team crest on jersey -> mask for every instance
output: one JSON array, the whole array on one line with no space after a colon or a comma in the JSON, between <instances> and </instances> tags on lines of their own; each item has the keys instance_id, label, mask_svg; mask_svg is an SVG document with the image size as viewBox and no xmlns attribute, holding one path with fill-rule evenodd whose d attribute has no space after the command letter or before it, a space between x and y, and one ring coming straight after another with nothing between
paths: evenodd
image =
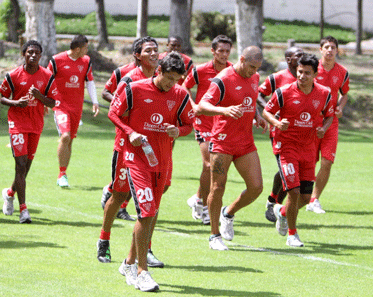
<instances>
[{"instance_id":1,"label":"team crest on jersey","mask_svg":"<svg viewBox=\"0 0 373 297\"><path fill-rule=\"evenodd\" d=\"M258 88L258 85L254 83L252 84L251 85L253 90L256 92Z\"/></svg>"},{"instance_id":2,"label":"team crest on jersey","mask_svg":"<svg viewBox=\"0 0 373 297\"><path fill-rule=\"evenodd\" d=\"M42 81L37 81L37 86L39 90L44 84L44 82Z\"/></svg>"},{"instance_id":3,"label":"team crest on jersey","mask_svg":"<svg viewBox=\"0 0 373 297\"><path fill-rule=\"evenodd\" d=\"M333 76L332 79L333 83L336 84L338 82L339 78L337 76Z\"/></svg>"},{"instance_id":4,"label":"team crest on jersey","mask_svg":"<svg viewBox=\"0 0 373 297\"><path fill-rule=\"evenodd\" d=\"M172 110L176 104L176 102L172 100L167 100L167 106L170 112Z\"/></svg>"},{"instance_id":5,"label":"team crest on jersey","mask_svg":"<svg viewBox=\"0 0 373 297\"><path fill-rule=\"evenodd\" d=\"M84 68L84 66L83 65L79 65L77 66L79 71L82 72Z\"/></svg>"},{"instance_id":6,"label":"team crest on jersey","mask_svg":"<svg viewBox=\"0 0 373 297\"><path fill-rule=\"evenodd\" d=\"M315 109L317 109L320 104L320 101L318 100L313 100L312 103Z\"/></svg>"}]
</instances>

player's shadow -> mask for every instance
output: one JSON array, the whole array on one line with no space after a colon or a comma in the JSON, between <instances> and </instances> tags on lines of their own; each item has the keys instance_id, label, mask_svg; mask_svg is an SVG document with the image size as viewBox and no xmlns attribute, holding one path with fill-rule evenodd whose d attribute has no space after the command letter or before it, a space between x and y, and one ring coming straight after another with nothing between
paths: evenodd
<instances>
[{"instance_id":1,"label":"player's shadow","mask_svg":"<svg viewBox=\"0 0 373 297\"><path fill-rule=\"evenodd\" d=\"M169 292L176 296L179 294L188 295L192 295L213 296L228 296L232 297L236 296L255 297L272 297L276 296L277 297L282 295L278 293L266 291L266 292L261 291L259 292L252 292L245 290L237 290L231 289L227 290L223 289L209 289L201 287L188 286L176 285L171 285L167 283L160 283L160 293L165 292ZM250 282L248 280L247 284L250 286Z\"/></svg>"},{"instance_id":2,"label":"player's shadow","mask_svg":"<svg viewBox=\"0 0 373 297\"><path fill-rule=\"evenodd\" d=\"M45 218L36 217L31 216L32 221L31 225L40 225L45 226L49 225L51 226L56 225L60 225L76 227L95 227L99 228L103 225L100 223L92 223L84 221L70 221L52 220ZM0 224L19 224L18 217L17 220L4 218L0 218Z\"/></svg>"},{"instance_id":3,"label":"player's shadow","mask_svg":"<svg viewBox=\"0 0 373 297\"><path fill-rule=\"evenodd\" d=\"M345 214L350 215L362 215L360 216L369 215L373 215L373 211L345 211L331 210L327 210L327 213Z\"/></svg>"},{"instance_id":4,"label":"player's shadow","mask_svg":"<svg viewBox=\"0 0 373 297\"><path fill-rule=\"evenodd\" d=\"M74 186L73 186L66 188L60 189L64 191L67 190L74 190L91 191L100 191L98 190L102 191L102 187L94 186L77 185Z\"/></svg>"},{"instance_id":5,"label":"player's shadow","mask_svg":"<svg viewBox=\"0 0 373 297\"><path fill-rule=\"evenodd\" d=\"M38 248L42 247L51 248L68 248L65 246L61 246L54 243L37 241L27 241L23 239L18 241L14 240L2 240L0 244L0 248L3 249L15 249L34 248Z\"/></svg>"},{"instance_id":6,"label":"player's shadow","mask_svg":"<svg viewBox=\"0 0 373 297\"><path fill-rule=\"evenodd\" d=\"M373 230L373 226L365 226L353 225L349 225L335 224L337 225L331 224L311 224L302 223L298 224L298 229L316 230L325 228L330 229L350 229L354 230L354 229L358 230L365 229L369 230Z\"/></svg>"},{"instance_id":7,"label":"player's shadow","mask_svg":"<svg viewBox=\"0 0 373 297\"><path fill-rule=\"evenodd\" d=\"M187 266L183 265L167 265L168 270L169 269L178 269L194 271L199 272L211 272L218 273L222 272L227 273L264 273L263 271L255 269L242 267L243 266L233 266L227 265L221 266L213 265L215 266L197 265L193 265Z\"/></svg>"}]
</instances>

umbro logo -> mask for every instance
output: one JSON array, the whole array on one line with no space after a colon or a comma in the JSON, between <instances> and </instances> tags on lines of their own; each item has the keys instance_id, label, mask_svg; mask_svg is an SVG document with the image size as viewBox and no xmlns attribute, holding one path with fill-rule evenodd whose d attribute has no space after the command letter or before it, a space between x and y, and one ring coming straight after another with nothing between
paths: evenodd
<instances>
[{"instance_id":1,"label":"umbro logo","mask_svg":"<svg viewBox=\"0 0 373 297\"><path fill-rule=\"evenodd\" d=\"M296 100L297 101L293 101L294 104L300 104L300 101Z\"/></svg>"},{"instance_id":2,"label":"umbro logo","mask_svg":"<svg viewBox=\"0 0 373 297\"><path fill-rule=\"evenodd\" d=\"M70 66L67 65L63 67L66 69L70 69Z\"/></svg>"},{"instance_id":3,"label":"umbro logo","mask_svg":"<svg viewBox=\"0 0 373 297\"><path fill-rule=\"evenodd\" d=\"M238 90L242 89L242 86L238 86L234 89Z\"/></svg>"},{"instance_id":4,"label":"umbro logo","mask_svg":"<svg viewBox=\"0 0 373 297\"><path fill-rule=\"evenodd\" d=\"M153 102L153 100L151 99L145 99L144 102L149 103Z\"/></svg>"},{"instance_id":5,"label":"umbro logo","mask_svg":"<svg viewBox=\"0 0 373 297\"><path fill-rule=\"evenodd\" d=\"M322 76L318 76L317 78L318 80L322 80L324 78Z\"/></svg>"},{"instance_id":6,"label":"umbro logo","mask_svg":"<svg viewBox=\"0 0 373 297\"><path fill-rule=\"evenodd\" d=\"M212 78L207 79L210 81L211 81L214 79Z\"/></svg>"},{"instance_id":7,"label":"umbro logo","mask_svg":"<svg viewBox=\"0 0 373 297\"><path fill-rule=\"evenodd\" d=\"M26 82L21 82L20 85L26 85L28 83Z\"/></svg>"}]
</instances>

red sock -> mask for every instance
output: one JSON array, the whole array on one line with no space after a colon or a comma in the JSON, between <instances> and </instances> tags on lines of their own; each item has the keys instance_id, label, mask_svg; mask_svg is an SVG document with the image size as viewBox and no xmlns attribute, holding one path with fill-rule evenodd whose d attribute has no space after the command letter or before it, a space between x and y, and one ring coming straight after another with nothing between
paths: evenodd
<instances>
[{"instance_id":1,"label":"red sock","mask_svg":"<svg viewBox=\"0 0 373 297\"><path fill-rule=\"evenodd\" d=\"M121 209L124 208L126 208L129 202L128 201L124 201L122 205L121 204Z\"/></svg>"},{"instance_id":2,"label":"red sock","mask_svg":"<svg viewBox=\"0 0 373 297\"><path fill-rule=\"evenodd\" d=\"M274 194L272 191L270 195L273 199L277 200L278 196L278 194Z\"/></svg>"},{"instance_id":3,"label":"red sock","mask_svg":"<svg viewBox=\"0 0 373 297\"><path fill-rule=\"evenodd\" d=\"M110 240L110 233L112 232L105 232L102 228L101 230L100 239L103 240Z\"/></svg>"},{"instance_id":4,"label":"red sock","mask_svg":"<svg viewBox=\"0 0 373 297\"><path fill-rule=\"evenodd\" d=\"M151 249L151 240L149 243L149 249Z\"/></svg>"},{"instance_id":5,"label":"red sock","mask_svg":"<svg viewBox=\"0 0 373 297\"><path fill-rule=\"evenodd\" d=\"M297 231L297 229L291 229L289 228L288 230L289 236L294 235Z\"/></svg>"},{"instance_id":6,"label":"red sock","mask_svg":"<svg viewBox=\"0 0 373 297\"><path fill-rule=\"evenodd\" d=\"M27 208L26 204L21 204L20 207L20 212L21 212L26 209L27 209Z\"/></svg>"},{"instance_id":7,"label":"red sock","mask_svg":"<svg viewBox=\"0 0 373 297\"><path fill-rule=\"evenodd\" d=\"M7 192L7 195L11 197L14 197L15 193L16 192L11 189L13 188L9 188Z\"/></svg>"},{"instance_id":8,"label":"red sock","mask_svg":"<svg viewBox=\"0 0 373 297\"><path fill-rule=\"evenodd\" d=\"M108 192L113 193L112 184L111 182L108 186Z\"/></svg>"},{"instance_id":9,"label":"red sock","mask_svg":"<svg viewBox=\"0 0 373 297\"><path fill-rule=\"evenodd\" d=\"M284 205L280 210L281 215L284 217L286 217L286 209Z\"/></svg>"},{"instance_id":10,"label":"red sock","mask_svg":"<svg viewBox=\"0 0 373 297\"><path fill-rule=\"evenodd\" d=\"M312 197L310 200L310 203L314 202L317 198L316 197Z\"/></svg>"},{"instance_id":11,"label":"red sock","mask_svg":"<svg viewBox=\"0 0 373 297\"><path fill-rule=\"evenodd\" d=\"M60 178L64 175L66 175L66 173L67 167L60 167L60 172L58 178Z\"/></svg>"}]
</instances>

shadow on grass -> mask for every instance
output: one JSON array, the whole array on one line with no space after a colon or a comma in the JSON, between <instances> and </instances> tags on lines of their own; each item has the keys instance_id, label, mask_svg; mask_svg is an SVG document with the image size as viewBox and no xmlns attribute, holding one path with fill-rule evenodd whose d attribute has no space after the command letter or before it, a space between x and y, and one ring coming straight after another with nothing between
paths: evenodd
<instances>
[{"instance_id":1,"label":"shadow on grass","mask_svg":"<svg viewBox=\"0 0 373 297\"><path fill-rule=\"evenodd\" d=\"M103 225L100 223L91 223L83 221L70 221L52 220L44 218L36 217L31 216L32 221L31 225L40 225L47 226L60 225L64 226L81 227L92 227L99 228ZM17 216L17 220L6 219L0 218L0 224L19 224L18 218Z\"/></svg>"},{"instance_id":2,"label":"shadow on grass","mask_svg":"<svg viewBox=\"0 0 373 297\"><path fill-rule=\"evenodd\" d=\"M281 294L273 292L256 292L242 291L231 289L227 290L219 289L208 289L201 287L185 286L165 284L160 283L161 288L160 293L164 292L168 292L172 293L176 296L179 294L188 294L186 295L196 294L204 296L231 296L262 297L281 296Z\"/></svg>"},{"instance_id":3,"label":"shadow on grass","mask_svg":"<svg viewBox=\"0 0 373 297\"><path fill-rule=\"evenodd\" d=\"M216 273L223 272L225 273L230 272L234 273L241 272L247 273L245 272L256 273L264 273L263 271L255 269L242 267L243 266L231 266L227 265L221 266L214 266L194 265L187 266L171 265L167 265L168 270L169 269L178 269L195 271L202 272L212 272Z\"/></svg>"},{"instance_id":4,"label":"shadow on grass","mask_svg":"<svg viewBox=\"0 0 373 297\"><path fill-rule=\"evenodd\" d=\"M61 246L54 243L45 242L31 241L26 241L23 239L19 241L12 240L6 241L1 241L1 248L13 249L34 248L44 247L51 248L68 248L65 246Z\"/></svg>"},{"instance_id":5,"label":"shadow on grass","mask_svg":"<svg viewBox=\"0 0 373 297\"><path fill-rule=\"evenodd\" d=\"M331 213L341 214L354 215L373 215L373 211L339 211L333 210L329 210L326 212Z\"/></svg>"}]
</instances>

